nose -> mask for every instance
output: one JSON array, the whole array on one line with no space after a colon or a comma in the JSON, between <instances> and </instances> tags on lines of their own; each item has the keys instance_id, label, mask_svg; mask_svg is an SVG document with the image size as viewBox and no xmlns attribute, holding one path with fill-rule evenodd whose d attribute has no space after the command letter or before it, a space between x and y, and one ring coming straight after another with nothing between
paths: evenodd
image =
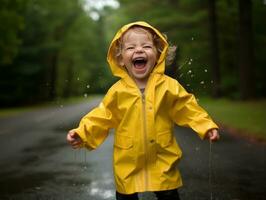
<instances>
[{"instance_id":1,"label":"nose","mask_svg":"<svg viewBox=\"0 0 266 200\"><path fill-rule=\"evenodd\" d=\"M140 46L136 47L136 48L135 52L138 53L142 53L143 52L143 48Z\"/></svg>"}]
</instances>

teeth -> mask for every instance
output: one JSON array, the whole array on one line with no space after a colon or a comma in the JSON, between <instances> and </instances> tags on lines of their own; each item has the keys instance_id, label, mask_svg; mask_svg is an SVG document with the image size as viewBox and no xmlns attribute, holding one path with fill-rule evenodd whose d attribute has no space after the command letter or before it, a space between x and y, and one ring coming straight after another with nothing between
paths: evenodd
<instances>
[{"instance_id":1,"label":"teeth","mask_svg":"<svg viewBox=\"0 0 266 200\"><path fill-rule=\"evenodd\" d=\"M138 61L146 61L146 59L141 57L139 58L137 58L133 59L133 62Z\"/></svg>"}]
</instances>

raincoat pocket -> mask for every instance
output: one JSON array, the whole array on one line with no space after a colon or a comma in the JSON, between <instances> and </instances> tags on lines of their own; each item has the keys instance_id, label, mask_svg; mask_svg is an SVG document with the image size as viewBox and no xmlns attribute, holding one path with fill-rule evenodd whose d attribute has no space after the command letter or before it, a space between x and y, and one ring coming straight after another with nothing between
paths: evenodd
<instances>
[{"instance_id":1,"label":"raincoat pocket","mask_svg":"<svg viewBox=\"0 0 266 200\"><path fill-rule=\"evenodd\" d=\"M172 145L173 137L170 131L165 131L157 134L156 143L160 145L163 149L164 148L170 145L171 143Z\"/></svg>"},{"instance_id":2,"label":"raincoat pocket","mask_svg":"<svg viewBox=\"0 0 266 200\"><path fill-rule=\"evenodd\" d=\"M116 134L115 139L114 146L122 149L129 149L133 147L133 139L132 137L119 134Z\"/></svg>"}]
</instances>

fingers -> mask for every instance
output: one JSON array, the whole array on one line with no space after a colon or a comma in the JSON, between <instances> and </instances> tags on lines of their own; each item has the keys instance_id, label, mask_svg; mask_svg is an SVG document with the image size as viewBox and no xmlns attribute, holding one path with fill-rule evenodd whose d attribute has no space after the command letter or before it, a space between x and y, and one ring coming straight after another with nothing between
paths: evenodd
<instances>
[{"instance_id":1,"label":"fingers","mask_svg":"<svg viewBox=\"0 0 266 200\"><path fill-rule=\"evenodd\" d=\"M208 136L209 134L209 140L213 142L214 141L220 140L219 139L220 137L217 129L211 129L213 130L209 131Z\"/></svg>"},{"instance_id":2,"label":"fingers","mask_svg":"<svg viewBox=\"0 0 266 200\"><path fill-rule=\"evenodd\" d=\"M82 141L78 134L73 130L70 130L67 135L67 138L66 138L68 142L72 147L72 148L76 149L81 147Z\"/></svg>"}]
</instances>

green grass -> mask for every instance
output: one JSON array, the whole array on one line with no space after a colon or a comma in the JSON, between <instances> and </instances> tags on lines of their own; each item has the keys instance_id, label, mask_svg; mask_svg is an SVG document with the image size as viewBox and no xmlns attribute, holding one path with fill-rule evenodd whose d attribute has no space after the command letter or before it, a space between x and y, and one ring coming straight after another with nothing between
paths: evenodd
<instances>
[{"instance_id":1,"label":"green grass","mask_svg":"<svg viewBox=\"0 0 266 200\"><path fill-rule=\"evenodd\" d=\"M20 107L4 108L0 108L0 117L6 117L16 115L22 113L40 109L47 107L58 106L63 106L75 103L84 101L88 101L93 98L99 95L90 95L87 97L73 97L66 99L59 99L49 102L47 102L39 104L27 106Z\"/></svg>"},{"instance_id":2,"label":"green grass","mask_svg":"<svg viewBox=\"0 0 266 200\"><path fill-rule=\"evenodd\" d=\"M262 137L266 139L266 100L252 101L233 101L225 99L217 99L219 100L213 99L203 98L199 100L199 104L203 106L207 110L214 120L221 124L239 131L240 132L250 135L248 136Z\"/></svg>"}]
</instances>

